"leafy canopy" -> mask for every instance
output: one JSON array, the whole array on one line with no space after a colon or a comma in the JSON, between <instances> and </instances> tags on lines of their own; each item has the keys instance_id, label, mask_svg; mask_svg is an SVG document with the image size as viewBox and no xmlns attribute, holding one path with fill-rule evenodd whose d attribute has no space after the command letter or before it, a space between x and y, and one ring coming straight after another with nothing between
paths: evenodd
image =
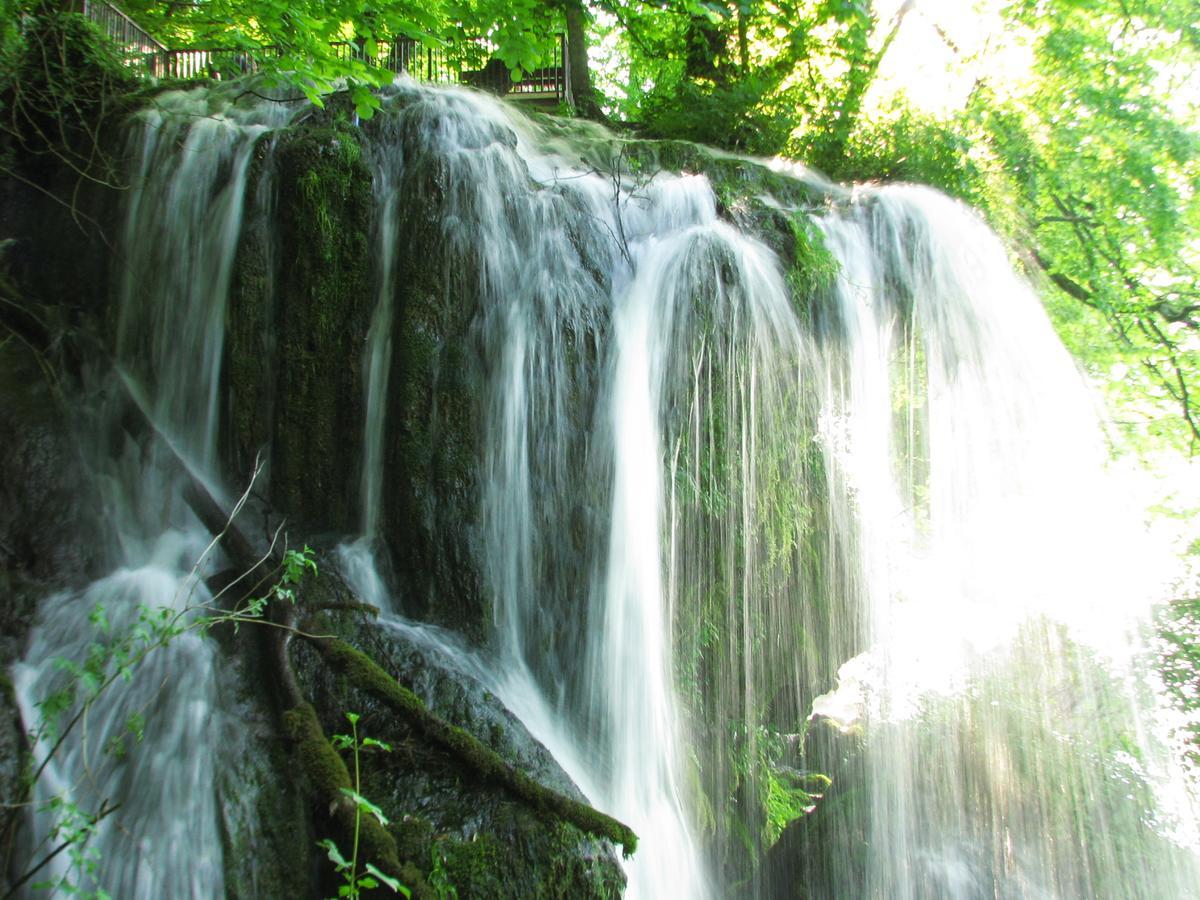
<instances>
[{"instance_id":1,"label":"leafy canopy","mask_svg":"<svg viewBox=\"0 0 1200 900\"><path fill-rule=\"evenodd\" d=\"M984 145L1011 201L1023 214L1034 261L1057 290L1058 304L1081 302L1098 316L1067 315L1066 337L1083 360L1117 373L1132 426L1153 436L1178 437L1200 450L1200 133L1194 77L1200 63L1200 37L1191 3L1090 0L1056 5L1053 15L1031 0L1012 6L1009 23L1033 36L1034 74L1024 89L1000 100L990 84L980 85L970 103L964 129ZM1097 322L1105 323L1115 340L1095 342Z\"/></svg>"},{"instance_id":2,"label":"leafy canopy","mask_svg":"<svg viewBox=\"0 0 1200 900\"><path fill-rule=\"evenodd\" d=\"M450 59L467 58L477 63L490 56L498 57L517 77L544 64L547 45L546 36L558 28L559 11L555 4L531 0L386 0L197 0L181 3L170 0L124 0L116 5L170 49L216 49L242 52L254 59L261 70L304 93L313 104L322 105L322 97L343 85L351 94L360 115L368 118L379 105L371 89L390 83L395 73L378 63L393 38L410 39ZM1 0L16 9L35 10L42 3ZM486 50L478 41L487 40Z\"/></svg>"}]
</instances>

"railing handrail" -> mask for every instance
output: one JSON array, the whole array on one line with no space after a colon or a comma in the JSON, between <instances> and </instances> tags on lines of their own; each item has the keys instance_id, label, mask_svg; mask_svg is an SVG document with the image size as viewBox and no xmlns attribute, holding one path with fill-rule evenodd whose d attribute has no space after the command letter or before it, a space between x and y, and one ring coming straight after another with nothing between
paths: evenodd
<instances>
[{"instance_id":1,"label":"railing handrail","mask_svg":"<svg viewBox=\"0 0 1200 900\"><path fill-rule=\"evenodd\" d=\"M416 39L401 35L378 40L377 45L384 50L370 57L372 64L394 72L406 72L416 79L436 83L468 84L515 97L538 98L550 95L569 99L568 58L565 34L558 33L549 65L528 74L523 81L512 81L506 68L502 74L492 70L494 46L485 37L470 39L485 54L478 69L468 69L464 59L426 46ZM282 53L279 45L170 49L150 35L125 13L105 0L82 0L83 15L103 29L110 39L124 47L129 64L142 67L155 77L219 77L256 71L261 59ZM335 41L330 44L336 50L368 58L363 44L353 41Z\"/></svg>"},{"instance_id":2,"label":"railing handrail","mask_svg":"<svg viewBox=\"0 0 1200 900\"><path fill-rule=\"evenodd\" d=\"M167 47L152 36L120 9L102 0L83 0L83 16L101 25L93 12L95 8L100 7L123 20L131 29L137 33L142 42L153 45L160 52L169 52ZM110 33L109 37L116 37Z\"/></svg>"}]
</instances>

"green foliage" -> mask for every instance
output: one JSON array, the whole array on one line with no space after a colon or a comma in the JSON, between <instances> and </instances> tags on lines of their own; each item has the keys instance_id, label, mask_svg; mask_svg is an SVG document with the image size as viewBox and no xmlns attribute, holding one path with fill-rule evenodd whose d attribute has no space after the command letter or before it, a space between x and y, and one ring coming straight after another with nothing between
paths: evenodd
<instances>
[{"instance_id":1,"label":"green foliage","mask_svg":"<svg viewBox=\"0 0 1200 900\"><path fill-rule=\"evenodd\" d=\"M391 83L395 75L384 63L392 38L412 39L450 61L479 68L491 54L508 66L515 80L545 64L552 44L547 37L562 28L558 5L537 0L389 0L383 4L361 0L207 0L203 3L163 3L158 0L124 0L116 4L159 42L171 49L208 49L251 58L270 83L287 86L321 108L328 93L347 91L359 117L370 118L381 104L374 89ZM50 25L60 33L77 28L83 17L59 11L61 6L45 0L4 0L0 7L0 59L16 58L31 51L41 53L43 26ZM100 56L112 57L125 77L130 76L111 41L105 37L96 48Z\"/></svg>"},{"instance_id":2,"label":"green foliage","mask_svg":"<svg viewBox=\"0 0 1200 900\"><path fill-rule=\"evenodd\" d=\"M749 75L732 83L722 84L682 79L669 87L656 88L645 96L637 112L648 136L682 139L760 155L778 153L787 143L796 121L790 116L773 114L772 92L775 87L767 77Z\"/></svg>"},{"instance_id":3,"label":"green foliage","mask_svg":"<svg viewBox=\"0 0 1200 900\"><path fill-rule=\"evenodd\" d=\"M65 13L47 0L9 1L0 32L0 171L43 191L47 188L43 165L64 166L80 180L120 186L117 161L105 150L104 132L122 112L116 97L132 85L131 76L116 48L93 24L76 15ZM24 165L14 165L19 154Z\"/></svg>"},{"instance_id":4,"label":"green foliage","mask_svg":"<svg viewBox=\"0 0 1200 900\"><path fill-rule=\"evenodd\" d=\"M787 825L812 811L831 781L827 775L793 768L783 761L789 753L789 747L779 735L764 731L758 745L762 755L757 769L763 782L760 789L765 815L762 839L764 846L773 846Z\"/></svg>"},{"instance_id":5,"label":"green foliage","mask_svg":"<svg viewBox=\"0 0 1200 900\"><path fill-rule=\"evenodd\" d=\"M1064 301L1088 305L1099 315L1093 320L1071 316L1076 325L1064 333L1074 350L1103 378L1119 362L1121 377L1113 380L1126 411L1121 418L1135 435L1172 439L1200 449L1200 300L1197 237L1200 227L1200 132L1195 101L1175 95L1194 76L1200 57L1195 29L1184 4L1163 0L1131 7L1115 0L1092 0L1049 11L1030 1L1011 6L1010 27L1026 29L1034 49L1034 78L1027 86L1004 95L985 82L976 90L967 114L1006 190L1025 218L1034 262ZM1108 326L1112 340L1096 342L1096 320Z\"/></svg>"},{"instance_id":6,"label":"green foliage","mask_svg":"<svg viewBox=\"0 0 1200 900\"><path fill-rule=\"evenodd\" d=\"M1187 755L1193 765L1200 768L1200 597L1179 598L1158 610L1156 618L1156 632L1158 656L1158 673L1173 703L1186 716L1177 736L1185 743Z\"/></svg>"},{"instance_id":7,"label":"green foliage","mask_svg":"<svg viewBox=\"0 0 1200 900\"><path fill-rule=\"evenodd\" d=\"M430 849L431 867L427 881L437 900L458 900L458 892L451 880L445 866L445 861L441 852L437 845L433 844Z\"/></svg>"},{"instance_id":8,"label":"green foliage","mask_svg":"<svg viewBox=\"0 0 1200 900\"><path fill-rule=\"evenodd\" d=\"M834 156L821 146L807 146L804 140L795 141L789 151L836 181L847 182L905 182L932 186L974 205L986 201L984 174L970 155L972 143L964 131L953 122L937 118L913 109L899 100L884 116L864 120L847 138L845 145Z\"/></svg>"},{"instance_id":9,"label":"green foliage","mask_svg":"<svg viewBox=\"0 0 1200 900\"><path fill-rule=\"evenodd\" d=\"M351 752L353 760L353 787L344 787L339 790L354 804L353 846L350 861L346 859L332 839L324 839L317 844L324 849L343 881L338 890L338 897L357 899L363 892L386 886L393 892L410 898L411 891L397 879L382 872L372 863L366 861L360 873L359 866L360 832L363 814L371 815L382 827L390 823L380 808L361 794L360 754L369 751L391 752L390 745L376 739L359 736L358 724L361 717L355 713L346 713L347 718L351 725L351 734L335 734L329 741L335 749Z\"/></svg>"},{"instance_id":10,"label":"green foliage","mask_svg":"<svg viewBox=\"0 0 1200 900\"><path fill-rule=\"evenodd\" d=\"M99 852L89 844L99 822L110 811L106 809L97 814L86 813L68 799L62 796L53 798L47 806L56 820L50 834L51 840L67 851L69 862L67 871L53 879L34 883L32 888L86 900L112 900L111 896L101 888L89 889L81 885L94 882L99 870L100 858Z\"/></svg>"},{"instance_id":11,"label":"green foliage","mask_svg":"<svg viewBox=\"0 0 1200 900\"><path fill-rule=\"evenodd\" d=\"M175 604L154 608L140 605L135 623L125 631L114 632L105 607L98 603L88 616L98 638L89 644L84 659L55 658L53 666L67 677L61 687L37 703L38 719L28 736L30 745L49 744L48 751L26 780L25 790L32 791L72 730L85 726L89 711L106 692L117 689L117 682L130 682L141 664L151 655L189 631L206 634L214 627L260 621L271 601L296 603L295 591L306 576L318 574L313 550L306 546L301 550L285 550L276 580L263 596L245 598L228 611L218 606L219 595L208 603L190 603L188 597L176 598ZM94 883L102 862L94 848L87 846L100 821L116 809L106 804L96 812L81 811L65 794L52 797L43 808L55 819L49 837L59 845L14 878L14 886L27 882L56 854L66 851L71 864L67 872L50 882L34 883L34 887L95 900L109 900L106 892L83 888L84 883ZM146 723L140 710L127 717L125 733L108 741L103 749L111 758L122 759L127 752L127 740L142 741ZM15 810L4 824L6 833L16 826ZM367 741L364 746L385 747L378 741ZM203 555L193 568L192 579L196 577Z\"/></svg>"},{"instance_id":12,"label":"green foliage","mask_svg":"<svg viewBox=\"0 0 1200 900\"><path fill-rule=\"evenodd\" d=\"M862 102L891 36L879 50L873 46L878 24L869 2L826 0L772 3L754 1L658 4L605 0L593 4L601 13L596 36L610 54L609 67L621 73L616 80L598 82L614 112L645 127L651 134L697 140L740 151L766 155L777 154L791 145L797 132L807 135L810 147L820 142L825 156L838 156L858 120Z\"/></svg>"},{"instance_id":13,"label":"green foliage","mask_svg":"<svg viewBox=\"0 0 1200 900\"><path fill-rule=\"evenodd\" d=\"M792 263L787 272L787 280L793 303L803 318L807 318L808 305L813 297L829 289L834 282L840 269L837 261L826 247L823 234L815 225L808 215L801 213L793 213L790 218L794 250Z\"/></svg>"},{"instance_id":14,"label":"green foliage","mask_svg":"<svg viewBox=\"0 0 1200 900\"><path fill-rule=\"evenodd\" d=\"M163 4L154 0L126 0L125 10L169 47L210 47L250 53L269 76L298 90L316 106L323 106L323 96L338 89L348 90L359 117L369 118L380 105L373 89L390 83L395 75L380 62L392 37L415 39L429 50L477 67L483 62L477 40L486 37L492 46L491 53L508 67L516 80L545 63L548 44L545 37L561 25L554 5L530 0L389 0L383 4L364 0L210 0L200 5Z\"/></svg>"},{"instance_id":15,"label":"green foliage","mask_svg":"<svg viewBox=\"0 0 1200 900\"><path fill-rule=\"evenodd\" d=\"M278 579L261 596L245 598L240 607L231 613L214 615L203 618L196 623L198 628L205 630L221 624L231 624L236 632L241 624L261 619L271 602L276 600L296 604L296 588L307 574L317 575L317 567L314 551L306 545L300 550L288 549L284 554L280 566Z\"/></svg>"}]
</instances>

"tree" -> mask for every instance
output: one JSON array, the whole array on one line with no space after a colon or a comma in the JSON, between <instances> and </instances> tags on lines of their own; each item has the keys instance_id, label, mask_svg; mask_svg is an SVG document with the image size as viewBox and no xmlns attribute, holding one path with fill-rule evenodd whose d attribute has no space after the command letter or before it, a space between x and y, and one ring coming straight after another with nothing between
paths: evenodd
<instances>
[{"instance_id":1,"label":"tree","mask_svg":"<svg viewBox=\"0 0 1200 900\"><path fill-rule=\"evenodd\" d=\"M988 82L979 85L970 103L968 124L987 147L1027 225L1032 259L1061 296L1098 312L1116 340L1096 346L1094 327L1081 322L1073 336L1076 351L1106 367L1127 358L1136 365L1126 381L1126 399L1136 399L1137 427L1153 434L1177 434L1195 450L1200 448L1200 146L1196 98L1178 93L1200 64L1200 31L1194 23L1194 5L1165 0L1129 4L1115 0L1084 0L1047 11L1043 5L1027 0L1009 9L1009 24L1032 40L1035 62L1032 82L1003 100ZM1172 405L1179 416L1169 422L1161 419L1163 404Z\"/></svg>"},{"instance_id":2,"label":"tree","mask_svg":"<svg viewBox=\"0 0 1200 900\"><path fill-rule=\"evenodd\" d=\"M603 116L598 98L592 81L588 53L587 25L589 17L580 0L561 0L565 24L565 32L567 43L567 57L565 61L569 75L569 88L572 101L577 111L587 118L599 118Z\"/></svg>"},{"instance_id":3,"label":"tree","mask_svg":"<svg viewBox=\"0 0 1200 900\"><path fill-rule=\"evenodd\" d=\"M370 116L379 104L371 89L390 83L395 73L378 64L380 45L399 37L417 41L456 60L490 52L519 77L547 63L550 35L562 28L562 5L541 0L382 0L333 0L327 3L316 0L197 0L185 4L168 0L123 0L120 7L160 42L171 48L221 49L253 58L259 71L304 93L314 104L321 105L323 96L336 89L349 90L360 115ZM4 0L0 48L9 59L21 55L31 21L45 21L60 14L59 4L48 0ZM478 39L487 39L489 51L483 51ZM344 52L351 43L359 52Z\"/></svg>"}]
</instances>

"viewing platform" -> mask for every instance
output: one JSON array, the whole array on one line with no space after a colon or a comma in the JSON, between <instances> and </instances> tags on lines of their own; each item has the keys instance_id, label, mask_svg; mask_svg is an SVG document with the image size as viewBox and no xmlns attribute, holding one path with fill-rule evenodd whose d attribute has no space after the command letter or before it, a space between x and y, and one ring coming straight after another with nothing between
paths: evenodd
<instances>
[{"instance_id":1,"label":"viewing platform","mask_svg":"<svg viewBox=\"0 0 1200 900\"><path fill-rule=\"evenodd\" d=\"M568 60L565 35L559 34L548 45L548 65L525 74L520 81L514 80L506 65L494 55L495 47L484 39L474 39L452 48L431 48L414 39L403 37L377 41L375 55L367 55L364 45L352 42L338 42L331 45L339 59L356 59L374 67L409 76L424 83L468 85L510 99L553 105L563 101L570 102ZM280 55L280 48L271 45L253 48L167 48L123 12L104 0L83 0L81 12L116 44L129 66L155 78L226 80L259 71L263 61Z\"/></svg>"}]
</instances>

